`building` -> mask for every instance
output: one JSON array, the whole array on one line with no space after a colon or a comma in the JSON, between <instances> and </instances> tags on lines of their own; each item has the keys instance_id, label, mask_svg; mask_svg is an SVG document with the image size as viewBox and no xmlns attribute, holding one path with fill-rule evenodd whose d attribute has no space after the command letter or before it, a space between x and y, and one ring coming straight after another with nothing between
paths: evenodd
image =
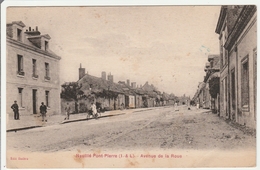
<instances>
[{"instance_id":1,"label":"building","mask_svg":"<svg viewBox=\"0 0 260 170\"><path fill-rule=\"evenodd\" d=\"M204 100L205 96L204 92L205 94L205 90L206 84L203 82L199 82L197 91L194 96L192 100L195 102L193 103L197 105L198 103L200 108L201 106L203 109Z\"/></svg>"},{"instance_id":2,"label":"building","mask_svg":"<svg viewBox=\"0 0 260 170\"><path fill-rule=\"evenodd\" d=\"M37 25L35 29L30 28L25 30L25 24L21 21L16 21L7 24L7 34L6 43L7 47L6 56L7 65L6 72L6 91L7 97L6 101L7 107L7 113L12 113L10 107L16 99L20 114L25 115L35 114L39 113L39 108L42 101L47 105L49 115L50 114L55 114L60 113L60 95L59 72L59 62L61 58L55 54L50 49L50 41L51 37L47 34L42 35L39 31Z\"/></svg>"},{"instance_id":3,"label":"building","mask_svg":"<svg viewBox=\"0 0 260 170\"><path fill-rule=\"evenodd\" d=\"M182 96L178 97L178 105L185 105L189 106L190 104L190 99L191 101L190 96L186 96L185 94Z\"/></svg>"},{"instance_id":4,"label":"building","mask_svg":"<svg viewBox=\"0 0 260 170\"><path fill-rule=\"evenodd\" d=\"M154 87L153 84L150 84L147 82L140 88L146 92L144 93L148 95L145 95L143 99L145 103L146 106L149 107L155 107L156 105L156 99L160 93L157 89L157 88Z\"/></svg>"},{"instance_id":5,"label":"building","mask_svg":"<svg viewBox=\"0 0 260 170\"><path fill-rule=\"evenodd\" d=\"M220 50L220 116L237 122L243 125L254 128L256 127L256 75L257 71L256 67L257 59L257 19L256 6L250 5L241 5L239 6L222 6L215 32L219 34Z\"/></svg>"},{"instance_id":6,"label":"building","mask_svg":"<svg viewBox=\"0 0 260 170\"><path fill-rule=\"evenodd\" d=\"M129 109L138 108L159 106L163 106L168 104L172 104L176 100L176 96L163 93L162 95L159 90L151 84L150 86L147 81L143 86L137 87L136 82L129 83L131 82L128 78L126 82L124 81L120 81L117 83L113 83L113 76L110 72L106 77L106 72L101 72L101 77L96 77L85 73L85 68L82 68L80 63L79 74L79 80L76 82L68 82L61 85L62 88L61 93L61 107L62 113L65 113L65 108L68 102L72 109L71 111L75 113L81 112L85 112L90 109L91 102L96 103L97 107L102 109L104 111L108 110Z\"/></svg>"}]
</instances>

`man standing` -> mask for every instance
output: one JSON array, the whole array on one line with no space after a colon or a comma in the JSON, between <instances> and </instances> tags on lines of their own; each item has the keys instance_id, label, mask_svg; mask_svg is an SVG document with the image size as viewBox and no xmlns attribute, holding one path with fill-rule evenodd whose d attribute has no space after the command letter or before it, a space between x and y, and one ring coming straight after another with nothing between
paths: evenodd
<instances>
[{"instance_id":1,"label":"man standing","mask_svg":"<svg viewBox=\"0 0 260 170\"><path fill-rule=\"evenodd\" d=\"M46 119L47 108L45 104L44 106L44 102L42 102L40 108L40 112L42 116L42 121L43 121L47 122L48 121L44 119Z\"/></svg>"},{"instance_id":2,"label":"man standing","mask_svg":"<svg viewBox=\"0 0 260 170\"><path fill-rule=\"evenodd\" d=\"M14 118L15 120L19 120L19 107L16 100L15 102L14 100L14 104L10 107L13 109L14 114Z\"/></svg>"}]
</instances>

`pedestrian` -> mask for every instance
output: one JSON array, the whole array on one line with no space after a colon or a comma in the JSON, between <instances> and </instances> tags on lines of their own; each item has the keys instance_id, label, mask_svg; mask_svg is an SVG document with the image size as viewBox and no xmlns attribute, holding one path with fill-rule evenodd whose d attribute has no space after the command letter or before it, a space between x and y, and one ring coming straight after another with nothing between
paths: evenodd
<instances>
[{"instance_id":1,"label":"pedestrian","mask_svg":"<svg viewBox=\"0 0 260 170\"><path fill-rule=\"evenodd\" d=\"M66 113L66 116L64 120L69 120L70 113L70 109L71 109L69 105L69 103L67 103L67 105L65 109Z\"/></svg>"},{"instance_id":2,"label":"pedestrian","mask_svg":"<svg viewBox=\"0 0 260 170\"><path fill-rule=\"evenodd\" d=\"M199 103L197 103L197 111L199 108Z\"/></svg>"},{"instance_id":3,"label":"pedestrian","mask_svg":"<svg viewBox=\"0 0 260 170\"><path fill-rule=\"evenodd\" d=\"M122 101L121 106L121 110L125 109L124 108L124 103Z\"/></svg>"},{"instance_id":4,"label":"pedestrian","mask_svg":"<svg viewBox=\"0 0 260 170\"><path fill-rule=\"evenodd\" d=\"M19 107L16 100L15 102L14 100L14 104L10 107L13 109L14 115L14 120L19 120Z\"/></svg>"},{"instance_id":5,"label":"pedestrian","mask_svg":"<svg viewBox=\"0 0 260 170\"><path fill-rule=\"evenodd\" d=\"M42 116L42 121L45 122L43 121L47 122L46 118L47 108L45 104L44 106L44 102L42 102L40 108L40 112Z\"/></svg>"},{"instance_id":6,"label":"pedestrian","mask_svg":"<svg viewBox=\"0 0 260 170\"><path fill-rule=\"evenodd\" d=\"M91 103L91 110L94 117L97 113L96 105L93 103Z\"/></svg>"},{"instance_id":7,"label":"pedestrian","mask_svg":"<svg viewBox=\"0 0 260 170\"><path fill-rule=\"evenodd\" d=\"M178 107L178 103L176 102L175 101L174 108L175 111L179 111Z\"/></svg>"}]
</instances>

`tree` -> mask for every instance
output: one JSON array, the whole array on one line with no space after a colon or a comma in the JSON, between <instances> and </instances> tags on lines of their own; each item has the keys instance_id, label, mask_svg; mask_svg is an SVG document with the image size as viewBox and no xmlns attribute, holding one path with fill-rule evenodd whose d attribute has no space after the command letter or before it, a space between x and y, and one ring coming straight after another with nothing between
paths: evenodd
<instances>
[{"instance_id":1,"label":"tree","mask_svg":"<svg viewBox=\"0 0 260 170\"><path fill-rule=\"evenodd\" d=\"M82 87L77 84L79 83L73 82L69 82L71 83L67 83L60 86L62 86L62 91L60 95L62 99L63 98L68 100L72 100L77 101L80 96L84 95L84 91L83 93L80 89Z\"/></svg>"},{"instance_id":2,"label":"tree","mask_svg":"<svg viewBox=\"0 0 260 170\"><path fill-rule=\"evenodd\" d=\"M217 98L217 94L219 94L220 88L219 83L220 85L220 81L219 77L214 77L210 79L209 82L209 91L212 98Z\"/></svg>"}]
</instances>

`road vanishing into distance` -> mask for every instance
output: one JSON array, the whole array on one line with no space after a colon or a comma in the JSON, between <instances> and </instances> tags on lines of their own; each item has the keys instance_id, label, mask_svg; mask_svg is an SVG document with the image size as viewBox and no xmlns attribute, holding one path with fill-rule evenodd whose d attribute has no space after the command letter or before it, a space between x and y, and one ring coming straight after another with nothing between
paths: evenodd
<instances>
[{"instance_id":1,"label":"road vanishing into distance","mask_svg":"<svg viewBox=\"0 0 260 170\"><path fill-rule=\"evenodd\" d=\"M171 151L183 151L194 153L191 151L219 151L222 153L238 151L252 151L251 155L255 153L256 143L256 139L255 135L245 133L227 123L209 110L197 109L192 106L190 111L186 106L180 106L179 111L175 111L174 107L161 107L145 110L138 112L129 111L125 113L114 116L88 120L55 125L20 131L7 133L7 150L11 153L17 152L24 153L45 153L49 154L63 152L70 152L77 153L79 157L88 155L84 153L91 153L93 158L93 152L98 158L98 155L102 156L113 157L113 151L118 152L144 151L143 156L153 157L152 151L167 153ZM179 155L175 152L175 156L184 157L183 152ZM142 155L136 155L139 157Z\"/></svg>"}]
</instances>

